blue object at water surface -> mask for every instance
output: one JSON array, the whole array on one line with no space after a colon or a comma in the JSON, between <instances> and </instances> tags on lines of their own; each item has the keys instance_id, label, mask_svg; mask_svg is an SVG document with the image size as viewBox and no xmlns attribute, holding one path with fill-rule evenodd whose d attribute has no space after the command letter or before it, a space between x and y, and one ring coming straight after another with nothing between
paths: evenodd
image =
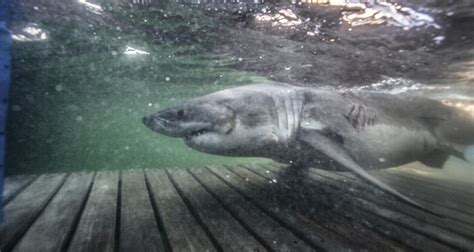
<instances>
[{"instance_id":1,"label":"blue object at water surface","mask_svg":"<svg viewBox=\"0 0 474 252\"><path fill-rule=\"evenodd\" d=\"M3 223L3 201L4 171L5 164L4 160L5 156L5 136L6 116L8 109L7 99L8 97L10 82L11 44L12 40L11 33L9 29L10 23L14 18L15 15L19 13L19 2L15 0L0 0L0 100L1 98L0 105L0 196L2 196L0 199L0 223Z\"/></svg>"},{"instance_id":2,"label":"blue object at water surface","mask_svg":"<svg viewBox=\"0 0 474 252\"><path fill-rule=\"evenodd\" d=\"M5 143L5 127L7 107L7 99L9 87L10 77L10 57L11 39L11 35L7 27L6 21L0 21L0 96L1 100L0 107L0 195L3 195L4 173L4 165ZM3 222L3 203L0 198L0 223Z\"/></svg>"}]
</instances>

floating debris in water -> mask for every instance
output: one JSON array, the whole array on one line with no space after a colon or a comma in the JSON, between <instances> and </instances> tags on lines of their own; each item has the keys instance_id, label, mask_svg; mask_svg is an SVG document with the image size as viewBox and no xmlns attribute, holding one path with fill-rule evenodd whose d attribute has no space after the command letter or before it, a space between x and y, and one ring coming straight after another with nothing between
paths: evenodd
<instances>
[{"instance_id":1,"label":"floating debris in water","mask_svg":"<svg viewBox=\"0 0 474 252\"><path fill-rule=\"evenodd\" d=\"M129 46L127 46L127 47L123 54L128 55L149 55L150 53L145 51L133 48Z\"/></svg>"},{"instance_id":2,"label":"floating debris in water","mask_svg":"<svg viewBox=\"0 0 474 252\"><path fill-rule=\"evenodd\" d=\"M61 85L56 85L55 88L56 91L59 92L63 91L64 89L65 88Z\"/></svg>"},{"instance_id":3,"label":"floating debris in water","mask_svg":"<svg viewBox=\"0 0 474 252\"><path fill-rule=\"evenodd\" d=\"M441 45L445 38L444 36L437 36L433 38L433 40L437 45Z\"/></svg>"},{"instance_id":4,"label":"floating debris in water","mask_svg":"<svg viewBox=\"0 0 474 252\"><path fill-rule=\"evenodd\" d=\"M86 0L78 0L79 4L81 4L85 6L87 10L91 12L99 15L102 14L103 10L101 6L96 4L91 3Z\"/></svg>"},{"instance_id":5,"label":"floating debris in water","mask_svg":"<svg viewBox=\"0 0 474 252\"><path fill-rule=\"evenodd\" d=\"M25 42L35 42L44 41L48 39L48 35L46 31L41 28L38 24L34 23L27 23L24 28L19 31L14 32L13 36L12 34L12 39L16 41Z\"/></svg>"}]
</instances>

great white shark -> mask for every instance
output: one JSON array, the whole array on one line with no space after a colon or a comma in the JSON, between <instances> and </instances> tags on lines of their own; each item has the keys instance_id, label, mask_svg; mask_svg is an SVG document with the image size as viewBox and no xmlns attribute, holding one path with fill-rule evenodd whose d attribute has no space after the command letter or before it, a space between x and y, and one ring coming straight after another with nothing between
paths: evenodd
<instances>
[{"instance_id":1,"label":"great white shark","mask_svg":"<svg viewBox=\"0 0 474 252\"><path fill-rule=\"evenodd\" d=\"M445 105L438 101L415 96L397 96L388 94L368 92L341 92L299 87L279 83L250 85L224 90L193 99L183 104L167 108L143 118L143 123L153 131L172 137L183 138L185 143L193 149L207 153L230 156L251 157L264 157L299 167L316 166L321 169L344 171L351 171L383 190L412 205L423 208L417 203L371 175L365 170L382 169L419 161L431 167L440 168L451 154L463 158L463 149L474 144L474 119L467 113Z\"/></svg>"}]
</instances>

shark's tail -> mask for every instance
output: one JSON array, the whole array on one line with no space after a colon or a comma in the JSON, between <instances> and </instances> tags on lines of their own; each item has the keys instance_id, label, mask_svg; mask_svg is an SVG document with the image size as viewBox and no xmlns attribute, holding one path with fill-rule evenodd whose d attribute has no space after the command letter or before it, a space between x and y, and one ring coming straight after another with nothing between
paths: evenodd
<instances>
[{"instance_id":1,"label":"shark's tail","mask_svg":"<svg viewBox=\"0 0 474 252\"><path fill-rule=\"evenodd\" d=\"M464 150L464 159L470 163L474 166L474 145L469 145L471 146L467 146Z\"/></svg>"},{"instance_id":2,"label":"shark's tail","mask_svg":"<svg viewBox=\"0 0 474 252\"><path fill-rule=\"evenodd\" d=\"M420 111L419 118L426 123L426 126L431 129L436 136L440 144L440 148L435 150L427 156L419 159L419 161L430 167L437 168L442 168L450 155L455 156L468 162L474 165L474 100L456 99L446 99L441 101L435 100L428 103L421 103L425 105Z\"/></svg>"},{"instance_id":3,"label":"shark's tail","mask_svg":"<svg viewBox=\"0 0 474 252\"><path fill-rule=\"evenodd\" d=\"M435 129L436 134L442 141L443 146L451 154L463 159L468 162L474 164L474 100L465 100L458 99L454 100L443 100L442 102L446 107L449 112L443 116L441 122L440 120Z\"/></svg>"}]
</instances>

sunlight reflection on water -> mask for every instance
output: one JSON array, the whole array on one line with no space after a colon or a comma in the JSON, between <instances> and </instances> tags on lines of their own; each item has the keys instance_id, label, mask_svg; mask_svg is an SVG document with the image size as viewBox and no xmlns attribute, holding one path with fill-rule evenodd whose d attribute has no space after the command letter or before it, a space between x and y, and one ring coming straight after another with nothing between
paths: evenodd
<instances>
[{"instance_id":1,"label":"sunlight reflection on water","mask_svg":"<svg viewBox=\"0 0 474 252\"><path fill-rule=\"evenodd\" d=\"M340 6L348 9L342 13L342 19L353 26L368 25L379 25L386 24L386 25L402 27L407 30L416 27L433 27L439 29L440 27L435 21L433 17L426 13L423 13L406 6L401 6L400 4L383 1L373 1L353 0L349 1L345 0L305 0L301 2L334 6Z\"/></svg>"}]
</instances>

